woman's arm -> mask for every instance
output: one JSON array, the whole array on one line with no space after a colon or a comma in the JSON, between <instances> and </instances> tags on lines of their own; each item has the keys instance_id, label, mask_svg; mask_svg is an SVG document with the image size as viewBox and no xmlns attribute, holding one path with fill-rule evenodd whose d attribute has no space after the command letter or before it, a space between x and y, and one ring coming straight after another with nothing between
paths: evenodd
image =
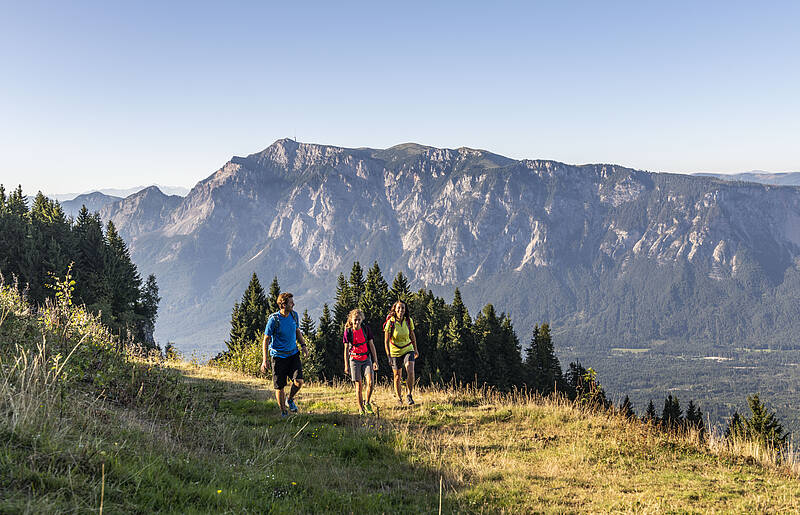
<instances>
[{"instance_id":1,"label":"woman's arm","mask_svg":"<svg viewBox=\"0 0 800 515\"><path fill-rule=\"evenodd\" d=\"M347 341L343 341L344 349L344 368L345 374L349 374L349 362L348 351L349 351L348 347L349 345Z\"/></svg>"},{"instance_id":2,"label":"woman's arm","mask_svg":"<svg viewBox=\"0 0 800 515\"><path fill-rule=\"evenodd\" d=\"M409 329L409 336L414 349L415 357L414 355L415 359L419 357L419 353L416 340L414 331L413 329Z\"/></svg>"}]
</instances>

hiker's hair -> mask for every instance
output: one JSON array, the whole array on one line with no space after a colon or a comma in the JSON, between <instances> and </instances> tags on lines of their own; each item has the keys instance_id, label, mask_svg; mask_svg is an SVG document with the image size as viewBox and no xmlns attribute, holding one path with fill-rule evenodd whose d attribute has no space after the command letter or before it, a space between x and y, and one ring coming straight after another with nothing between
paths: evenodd
<instances>
[{"instance_id":1,"label":"hiker's hair","mask_svg":"<svg viewBox=\"0 0 800 515\"><path fill-rule=\"evenodd\" d=\"M356 329L354 322L354 320L357 315L361 315L362 319L364 319L364 313L359 309L357 308L350 311L347 318L345 325L345 330L350 329Z\"/></svg>"},{"instance_id":2,"label":"hiker's hair","mask_svg":"<svg viewBox=\"0 0 800 515\"><path fill-rule=\"evenodd\" d=\"M403 318L406 322L406 323L410 328L410 316L408 307L407 303L402 300L397 300L392 306L388 315L387 316L387 320L391 316L396 316L396 307L399 305L403 305L404 309L404 313ZM398 321L398 322L402 324L402 321Z\"/></svg>"},{"instance_id":3,"label":"hiker's hair","mask_svg":"<svg viewBox=\"0 0 800 515\"><path fill-rule=\"evenodd\" d=\"M286 304L288 300L288 299L293 298L293 293L284 292L280 293L277 299L277 304L279 308L283 308Z\"/></svg>"}]
</instances>

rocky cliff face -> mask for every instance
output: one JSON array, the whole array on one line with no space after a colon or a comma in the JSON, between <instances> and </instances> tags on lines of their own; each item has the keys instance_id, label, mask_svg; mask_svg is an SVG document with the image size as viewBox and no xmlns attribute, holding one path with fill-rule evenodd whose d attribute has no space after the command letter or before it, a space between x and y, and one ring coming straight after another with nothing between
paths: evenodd
<instances>
[{"instance_id":1,"label":"rocky cliff face","mask_svg":"<svg viewBox=\"0 0 800 515\"><path fill-rule=\"evenodd\" d=\"M230 311L254 271L266 282L276 275L284 288L296 292L299 306L317 313L323 302L332 302L336 275L357 260L367 267L377 259L389 281L399 270L409 275L415 287L431 287L445 295L460 286L473 312L488 301L511 314L519 332L526 333L534 322L548 320L568 338L602 346L621 339L639 343L665 339L745 340L766 327L797 317L796 301L800 292L786 286L787 277L795 277L800 249L800 189L726 182L714 178L649 173L612 165L573 166L551 161L516 161L478 149L441 149L406 143L386 150L340 148L281 140L255 155L236 157L179 199L149 189L106 208L101 215L112 219L131 246L132 255L143 275L156 272L164 298L156 334L162 343L174 340L182 349L222 350ZM742 315L742 309L767 313L762 322L746 327L727 318ZM779 308L765 307L761 298L779 291Z\"/></svg>"}]
</instances>

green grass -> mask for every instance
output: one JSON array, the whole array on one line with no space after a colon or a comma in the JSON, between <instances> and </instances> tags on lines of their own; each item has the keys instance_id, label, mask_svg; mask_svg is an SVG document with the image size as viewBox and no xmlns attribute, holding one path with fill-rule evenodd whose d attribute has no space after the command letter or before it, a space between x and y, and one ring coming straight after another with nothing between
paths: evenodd
<instances>
[{"instance_id":1,"label":"green grass","mask_svg":"<svg viewBox=\"0 0 800 515\"><path fill-rule=\"evenodd\" d=\"M79 389L41 401L40 414L23 425L0 427L0 513L98 512L102 499L104 513L230 513L253 512L282 513L437 513L442 483L442 511L475 513L582 512L772 512L800 510L800 486L795 469L761 463L764 458L689 435L671 435L607 412L596 413L560 400L501 395L483 389L429 389L416 392L417 407L399 406L386 386L377 387L374 400L380 414L372 417L359 417L351 384L306 386L298 396L301 413L283 420L267 382L214 368L174 363L152 373L167 374L184 390L171 409L138 406L106 400Z\"/></svg>"}]
</instances>

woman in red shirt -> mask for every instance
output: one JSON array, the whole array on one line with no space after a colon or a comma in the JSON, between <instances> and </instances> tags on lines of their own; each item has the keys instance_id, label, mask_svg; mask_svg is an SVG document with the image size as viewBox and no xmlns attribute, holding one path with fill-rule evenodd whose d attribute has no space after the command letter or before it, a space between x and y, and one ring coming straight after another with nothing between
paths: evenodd
<instances>
[{"instance_id":1,"label":"woman in red shirt","mask_svg":"<svg viewBox=\"0 0 800 515\"><path fill-rule=\"evenodd\" d=\"M343 337L344 351L345 374L351 375L353 381L356 385L356 394L361 414L367 413L371 414L375 412L370 402L373 389L373 371L378 371L377 355L374 345L373 336L369 326L363 323L365 318L363 312L358 309L354 309L348 315ZM366 399L364 402L362 391L362 384L365 379L367 388Z\"/></svg>"}]
</instances>

